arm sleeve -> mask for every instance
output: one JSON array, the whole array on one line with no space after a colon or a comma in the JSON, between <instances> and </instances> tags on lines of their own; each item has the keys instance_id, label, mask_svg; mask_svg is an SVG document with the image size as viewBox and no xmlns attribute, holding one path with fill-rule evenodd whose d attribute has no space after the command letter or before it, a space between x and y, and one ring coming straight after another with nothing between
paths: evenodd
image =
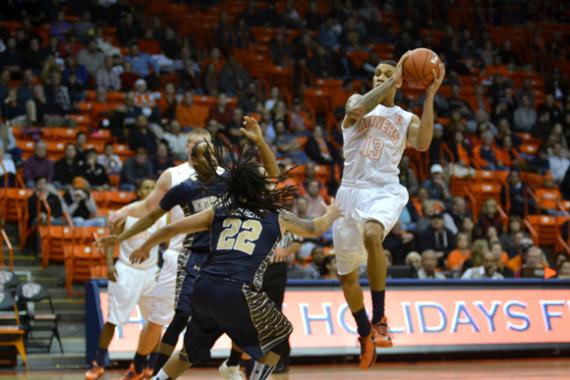
<instances>
[{"instance_id":1,"label":"arm sleeve","mask_svg":"<svg viewBox=\"0 0 570 380\"><path fill-rule=\"evenodd\" d=\"M184 182L175 186L168 191L163 197L160 202L160 208L166 211L169 211L176 206L184 202L188 199L187 193Z\"/></svg>"}]
</instances>

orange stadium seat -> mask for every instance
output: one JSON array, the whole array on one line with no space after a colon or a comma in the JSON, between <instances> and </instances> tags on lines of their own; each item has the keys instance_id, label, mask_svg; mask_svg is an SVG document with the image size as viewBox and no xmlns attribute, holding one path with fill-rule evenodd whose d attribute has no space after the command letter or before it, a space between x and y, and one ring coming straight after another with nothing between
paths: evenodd
<instances>
[{"instance_id":1,"label":"orange stadium seat","mask_svg":"<svg viewBox=\"0 0 570 380\"><path fill-rule=\"evenodd\" d=\"M103 266L105 265L105 256L98 250L89 245L66 245L64 248L64 253L65 259L64 263L65 273L65 286L69 297L73 296L72 287L73 283L89 281L92 277L91 268Z\"/></svg>"},{"instance_id":2,"label":"orange stadium seat","mask_svg":"<svg viewBox=\"0 0 570 380\"><path fill-rule=\"evenodd\" d=\"M132 192L114 191L107 191L107 200L106 207L112 210L121 208L123 206L137 199L136 193Z\"/></svg>"},{"instance_id":3,"label":"orange stadium seat","mask_svg":"<svg viewBox=\"0 0 570 380\"><path fill-rule=\"evenodd\" d=\"M317 88L306 88L303 92L303 96L305 103L317 112L322 112L326 113L332 109L332 95L330 91Z\"/></svg>"},{"instance_id":4,"label":"orange stadium seat","mask_svg":"<svg viewBox=\"0 0 570 380\"><path fill-rule=\"evenodd\" d=\"M530 215L528 215L524 221L526 227L530 233L535 245L552 247L556 250L563 250L570 255L570 250L567 242L564 241L561 234L561 229L562 225L570 220L568 216L531 215Z\"/></svg>"}]
</instances>

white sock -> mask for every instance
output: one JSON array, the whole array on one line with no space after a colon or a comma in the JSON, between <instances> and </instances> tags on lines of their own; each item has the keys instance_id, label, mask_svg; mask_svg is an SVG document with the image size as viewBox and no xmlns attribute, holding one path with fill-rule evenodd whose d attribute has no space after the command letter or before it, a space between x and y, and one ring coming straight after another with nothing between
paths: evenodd
<instances>
[{"instance_id":1,"label":"white sock","mask_svg":"<svg viewBox=\"0 0 570 380\"><path fill-rule=\"evenodd\" d=\"M249 380L264 380L268 379L272 372L274 371L275 367L273 367L263 364L257 362L256 361Z\"/></svg>"},{"instance_id":2,"label":"white sock","mask_svg":"<svg viewBox=\"0 0 570 380\"><path fill-rule=\"evenodd\" d=\"M150 380L168 380L170 379L168 375L165 373L163 369L162 369Z\"/></svg>"}]
</instances>

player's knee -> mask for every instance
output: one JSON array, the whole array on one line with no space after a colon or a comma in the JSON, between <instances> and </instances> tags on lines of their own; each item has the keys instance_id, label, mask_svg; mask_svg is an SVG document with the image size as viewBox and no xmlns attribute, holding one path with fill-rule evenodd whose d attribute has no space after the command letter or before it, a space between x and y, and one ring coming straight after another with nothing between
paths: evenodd
<instances>
[{"instance_id":1,"label":"player's knee","mask_svg":"<svg viewBox=\"0 0 570 380\"><path fill-rule=\"evenodd\" d=\"M359 285L359 280L358 276L354 276L352 273L348 275L343 275L339 276L339 280L341 284L342 287L350 287Z\"/></svg>"},{"instance_id":2,"label":"player's knee","mask_svg":"<svg viewBox=\"0 0 570 380\"><path fill-rule=\"evenodd\" d=\"M374 222L370 222L365 224L363 233L364 243L366 247L377 245L381 245L382 238L384 234L384 227L379 223Z\"/></svg>"}]
</instances>

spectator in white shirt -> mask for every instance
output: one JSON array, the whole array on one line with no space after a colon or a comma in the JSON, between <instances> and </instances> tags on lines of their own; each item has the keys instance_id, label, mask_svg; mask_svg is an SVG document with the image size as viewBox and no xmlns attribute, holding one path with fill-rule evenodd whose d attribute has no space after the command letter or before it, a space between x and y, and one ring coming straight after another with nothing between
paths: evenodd
<instances>
[{"instance_id":1,"label":"spectator in white shirt","mask_svg":"<svg viewBox=\"0 0 570 380\"><path fill-rule=\"evenodd\" d=\"M553 179L557 184L561 183L570 164L570 160L563 155L562 148L560 143L557 143L553 146L552 153L549 157L549 164Z\"/></svg>"},{"instance_id":2,"label":"spectator in white shirt","mask_svg":"<svg viewBox=\"0 0 570 380\"><path fill-rule=\"evenodd\" d=\"M420 270L418 270L418 279L434 279L443 280L447 278L441 273L436 271L437 269L438 258L436 252L430 249L431 250L426 250L422 252L422 266Z\"/></svg>"},{"instance_id":3,"label":"spectator in white shirt","mask_svg":"<svg viewBox=\"0 0 570 380\"><path fill-rule=\"evenodd\" d=\"M465 271L461 278L464 279L503 279L504 277L498 271L498 259L492 252L488 251L483 254L483 265L476 267L472 267Z\"/></svg>"},{"instance_id":4,"label":"spectator in white shirt","mask_svg":"<svg viewBox=\"0 0 570 380\"><path fill-rule=\"evenodd\" d=\"M172 120L168 127L168 131L163 134L162 139L166 141L172 154L174 159L179 160L187 160L187 135L181 132L181 128L180 123L176 120Z\"/></svg>"}]
</instances>

